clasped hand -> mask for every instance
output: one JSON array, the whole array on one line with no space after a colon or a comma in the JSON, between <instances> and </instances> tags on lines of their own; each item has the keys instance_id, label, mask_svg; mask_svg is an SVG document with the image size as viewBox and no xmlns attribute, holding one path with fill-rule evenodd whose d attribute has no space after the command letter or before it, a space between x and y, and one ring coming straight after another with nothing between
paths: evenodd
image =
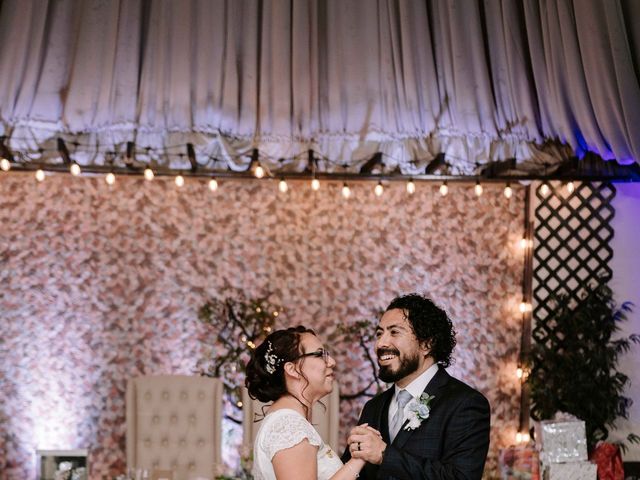
<instances>
[{"instance_id":1,"label":"clasped hand","mask_svg":"<svg viewBox=\"0 0 640 480\"><path fill-rule=\"evenodd\" d=\"M386 447L386 443L382 440L381 433L366 424L362 424L353 428L350 433L348 440L349 449L352 458L361 459L373 464L382 464L383 453Z\"/></svg>"}]
</instances>

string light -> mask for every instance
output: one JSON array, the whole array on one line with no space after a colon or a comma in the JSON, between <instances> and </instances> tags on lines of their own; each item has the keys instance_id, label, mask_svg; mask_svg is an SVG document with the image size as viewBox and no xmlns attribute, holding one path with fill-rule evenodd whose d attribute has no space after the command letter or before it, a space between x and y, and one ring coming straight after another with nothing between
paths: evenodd
<instances>
[{"instance_id":1,"label":"string light","mask_svg":"<svg viewBox=\"0 0 640 480\"><path fill-rule=\"evenodd\" d=\"M416 189L415 183L414 183L413 179L409 179L408 183L407 181L406 189L407 193L411 195L415 193Z\"/></svg>"},{"instance_id":2,"label":"string light","mask_svg":"<svg viewBox=\"0 0 640 480\"><path fill-rule=\"evenodd\" d=\"M522 301L519 305L519 310L521 313L525 313L531 310L531 305L528 303L524 301Z\"/></svg>"},{"instance_id":3,"label":"string light","mask_svg":"<svg viewBox=\"0 0 640 480\"><path fill-rule=\"evenodd\" d=\"M280 192L282 193L286 193L288 190L288 185L284 178L282 178L279 183L278 187Z\"/></svg>"},{"instance_id":4,"label":"string light","mask_svg":"<svg viewBox=\"0 0 640 480\"><path fill-rule=\"evenodd\" d=\"M74 176L79 176L81 172L81 169L79 165L75 162L73 162L70 167L70 173Z\"/></svg>"},{"instance_id":5,"label":"string light","mask_svg":"<svg viewBox=\"0 0 640 480\"><path fill-rule=\"evenodd\" d=\"M517 432L516 435L516 443L522 443L523 437L522 433L521 432Z\"/></svg>"},{"instance_id":6,"label":"string light","mask_svg":"<svg viewBox=\"0 0 640 480\"><path fill-rule=\"evenodd\" d=\"M546 197L549 193L549 185L545 182L541 185L540 190L540 194L544 197Z\"/></svg>"},{"instance_id":7,"label":"string light","mask_svg":"<svg viewBox=\"0 0 640 480\"><path fill-rule=\"evenodd\" d=\"M38 169L35 174L35 177L38 182L41 182L45 180L45 174L43 170L42 169Z\"/></svg>"},{"instance_id":8,"label":"string light","mask_svg":"<svg viewBox=\"0 0 640 480\"><path fill-rule=\"evenodd\" d=\"M519 244L520 248L524 250L525 249L532 246L533 243L532 240L526 238L522 238L519 242Z\"/></svg>"},{"instance_id":9,"label":"string light","mask_svg":"<svg viewBox=\"0 0 640 480\"><path fill-rule=\"evenodd\" d=\"M566 188L569 194L571 194L574 192L575 188L574 182L570 181L566 184Z\"/></svg>"},{"instance_id":10,"label":"string light","mask_svg":"<svg viewBox=\"0 0 640 480\"><path fill-rule=\"evenodd\" d=\"M102 170L93 165L86 165L82 167L75 161L70 159L67 154L65 161L72 175L77 176L82 175L85 170L94 173L98 173ZM0 171L7 171L17 168L21 170L28 170L31 165L19 163L15 165L3 150L0 154ZM267 174L267 169L260 164L257 148L252 155L252 164L254 176L259 179L264 178ZM154 148L148 147L144 148L147 154L151 152L175 156L170 150L179 147L175 146L163 148ZM114 159L118 149L114 145L113 150L94 146L96 153ZM550 194L551 190L548 179L539 184L538 194L544 197ZM406 190L408 195L413 195L417 189L413 177L406 181ZM315 169L311 172L314 176L310 180L312 190L316 191L320 189L320 182L316 176ZM474 188L475 196L480 197L484 192L483 186L477 176ZM144 177L148 182L155 178L156 174L149 165L144 171ZM564 184L569 195L576 191L576 183L572 179ZM131 167L131 158L135 159L135 144L128 142L132 144L131 152L127 151L128 163L125 159L125 164ZM446 180L439 187L441 196L446 196L450 192ZM384 187L380 181L374 188L375 195L381 197L384 193ZM513 197L513 190L508 182L503 193L508 200ZM115 184L115 173L109 172L113 175L105 176L105 181L110 185ZM343 186L342 193L343 197L350 198L352 193L348 186ZM180 175L175 178L177 187L183 187L185 176ZM218 187L216 179L210 179L209 184L210 191L216 191ZM279 185L279 190L286 193L290 187L282 180ZM164 175L171 174L171 169L161 169L160 174ZM336 160L324 159L331 164L340 165ZM91 145L83 145L74 141L75 146L91 147ZM528 246L522 241L520 246L524 249ZM217 162L219 160L210 156L209 158ZM47 174L38 174L38 179ZM40 149L41 152L47 150L56 150L52 149ZM401 178L401 174L392 179ZM57 166L52 170L59 171ZM460 179L466 179L463 175ZM233 176L231 171L229 177Z\"/></svg>"},{"instance_id":11,"label":"string light","mask_svg":"<svg viewBox=\"0 0 640 480\"><path fill-rule=\"evenodd\" d=\"M108 185L112 185L114 184L116 179L114 174L111 172L109 172L105 177L105 181Z\"/></svg>"},{"instance_id":12,"label":"string light","mask_svg":"<svg viewBox=\"0 0 640 480\"><path fill-rule=\"evenodd\" d=\"M237 407L240 408L244 407L243 406L243 402L242 401L238 401L237 403Z\"/></svg>"},{"instance_id":13,"label":"string light","mask_svg":"<svg viewBox=\"0 0 640 480\"><path fill-rule=\"evenodd\" d=\"M522 380L526 380L530 372L528 365L519 362L517 365L516 372L516 376L517 378Z\"/></svg>"},{"instance_id":14,"label":"string light","mask_svg":"<svg viewBox=\"0 0 640 480\"><path fill-rule=\"evenodd\" d=\"M195 152L191 144L174 145L154 148L150 146L144 147L136 146L135 142L127 142L127 151L122 156L125 166L131 167L137 152L143 152L147 155L153 155L184 158L184 153L176 153L177 149L187 148L187 155L194 171L200 166L195 162ZM118 154L119 147L115 145L111 147L105 147L94 143L73 141L72 144L76 147L81 147L82 152L108 157L113 161ZM40 148L38 152L56 151L62 156L65 163L77 173L79 166L72 166L78 162L71 160L63 139L58 139L58 148ZM4 138L0 142L0 170L6 171L15 167L12 162L12 153L5 147ZM260 152L254 148L251 154L251 162L250 169L257 178L263 178L268 172L260 163L259 158ZM350 164L340 163L337 159L323 158L328 164L341 166L346 169ZM309 150L309 167L313 167L314 178L316 163L313 150ZM546 179L541 185L539 192L545 195L550 192ZM96 174L101 170L94 165L85 165L83 169ZM408 193L412 194L415 186L413 179L409 179L406 186ZM565 184L570 194L575 191L575 182L571 181ZM379 157L385 156L396 161L400 160L389 154L376 153L377 162L380 162ZM23 158L30 160L29 152L17 153ZM218 163L220 159L209 155L208 159ZM247 154L230 155L234 158L243 157ZM25 169L20 161L17 165L19 170ZM424 173L430 174L439 169L430 169ZM461 175L460 180L470 180L467 176ZM298 159L301 154L294 154L291 158ZM162 174L167 176L168 172L163 169ZM544 177L549 179L545 168ZM421 159L413 159L414 163ZM281 163L286 158L280 158ZM52 170L60 171L57 167ZM448 162L441 162L446 166ZM25 140L18 137L17 140Z\"/></svg>"}]
</instances>

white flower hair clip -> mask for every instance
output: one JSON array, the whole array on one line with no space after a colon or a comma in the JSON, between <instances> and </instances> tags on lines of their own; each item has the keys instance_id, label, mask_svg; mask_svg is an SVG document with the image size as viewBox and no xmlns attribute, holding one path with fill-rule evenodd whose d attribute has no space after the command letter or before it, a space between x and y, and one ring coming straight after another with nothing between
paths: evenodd
<instances>
[{"instance_id":1,"label":"white flower hair clip","mask_svg":"<svg viewBox=\"0 0 640 480\"><path fill-rule=\"evenodd\" d=\"M269 374L273 374L276 370L277 366L283 361L273 352L273 347L271 341L267 341L267 350L264 356L266 363L266 369Z\"/></svg>"}]
</instances>

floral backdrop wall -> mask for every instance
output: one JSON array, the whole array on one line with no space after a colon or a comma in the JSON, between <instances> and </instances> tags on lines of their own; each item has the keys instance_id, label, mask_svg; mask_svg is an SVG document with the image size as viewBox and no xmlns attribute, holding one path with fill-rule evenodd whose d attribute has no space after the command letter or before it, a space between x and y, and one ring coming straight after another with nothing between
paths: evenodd
<instances>
[{"instance_id":1,"label":"floral backdrop wall","mask_svg":"<svg viewBox=\"0 0 640 480\"><path fill-rule=\"evenodd\" d=\"M449 194L442 198L436 184L419 184L415 195L409 196L400 182L389 185L380 199L374 195L371 182L352 185L353 196L346 201L340 194L341 184L325 182L317 193L304 182L290 182L290 192L281 195L274 181L225 181L215 193L207 190L205 181L190 180L180 189L169 179L119 178L111 188L100 178L75 178L65 175L50 176L39 184L30 175L6 174L0 175L0 475L1 479L35 478L35 449L91 448L91 480L125 472L125 390L127 379L141 374L192 373L206 348L206 332L197 315L198 308L227 286L254 295L270 291L273 301L285 307L287 323L304 323L323 333L342 323L369 318L396 295L415 291L428 294L449 311L459 335L454 365L448 370L485 393L492 405L492 438L487 477L495 474L497 449L513 442L519 415L519 383L515 375L520 336L520 301L523 259L517 244L523 233L524 191L517 187L511 200L504 197L501 185L487 185L481 198L474 195L471 184L450 185ZM356 392L367 380L360 350L336 352L341 392ZM354 423L365 398L342 402L342 437Z\"/></svg>"}]
</instances>

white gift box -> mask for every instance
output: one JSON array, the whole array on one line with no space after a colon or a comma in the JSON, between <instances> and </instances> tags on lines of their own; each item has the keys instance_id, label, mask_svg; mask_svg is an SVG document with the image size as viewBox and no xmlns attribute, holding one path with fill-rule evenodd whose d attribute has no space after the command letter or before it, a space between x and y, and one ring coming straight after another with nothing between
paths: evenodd
<instances>
[{"instance_id":1,"label":"white gift box","mask_svg":"<svg viewBox=\"0 0 640 480\"><path fill-rule=\"evenodd\" d=\"M544 480L597 480L597 465L587 462L574 462L570 463L559 463L546 465L544 471Z\"/></svg>"},{"instance_id":2,"label":"white gift box","mask_svg":"<svg viewBox=\"0 0 640 480\"><path fill-rule=\"evenodd\" d=\"M587 445L584 421L577 420L561 421L552 420L546 421L542 421L537 427L539 437L542 450L540 456L541 461L545 464L575 462L583 462L587 460Z\"/></svg>"}]
</instances>

